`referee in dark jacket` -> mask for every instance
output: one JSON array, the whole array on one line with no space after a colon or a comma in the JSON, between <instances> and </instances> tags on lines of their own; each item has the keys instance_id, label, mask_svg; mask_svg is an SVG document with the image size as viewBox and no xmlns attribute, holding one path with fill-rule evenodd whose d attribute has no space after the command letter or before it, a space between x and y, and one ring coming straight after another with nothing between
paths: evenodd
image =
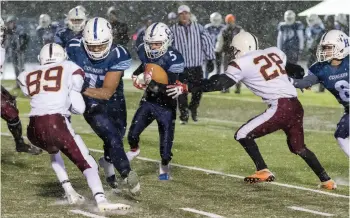
<instances>
[{"instance_id":1,"label":"referee in dark jacket","mask_svg":"<svg viewBox=\"0 0 350 218\"><path fill-rule=\"evenodd\" d=\"M214 68L214 64L213 60L215 59L214 45L210 36L206 29L201 25L196 22L191 22L190 20L191 14L190 9L187 5L183 5L178 8L179 22L175 24L170 28L174 35L174 40L173 45L183 56L185 60L185 66L184 73L188 75L188 81L195 83L203 78L203 72L202 67L205 54L207 61L207 69L210 73ZM197 123L197 109L199 106L202 92L193 92L190 104L188 106L188 101L187 94L184 94L178 97L178 102L180 113L180 118L181 124L187 124L189 117L189 110L190 110L193 121Z\"/></svg>"},{"instance_id":2,"label":"referee in dark jacket","mask_svg":"<svg viewBox=\"0 0 350 218\"><path fill-rule=\"evenodd\" d=\"M113 40L113 44L118 44L126 47L129 41L128 30L127 24L123 23L118 21L117 16L117 11L115 7L113 6L108 9L107 14L108 19L112 27Z\"/></svg>"}]
</instances>

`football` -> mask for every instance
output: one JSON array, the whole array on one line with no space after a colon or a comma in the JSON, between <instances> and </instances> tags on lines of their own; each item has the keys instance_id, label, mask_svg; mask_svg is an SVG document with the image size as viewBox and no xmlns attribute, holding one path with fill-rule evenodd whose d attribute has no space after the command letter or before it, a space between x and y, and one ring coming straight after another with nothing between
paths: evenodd
<instances>
[{"instance_id":1,"label":"football","mask_svg":"<svg viewBox=\"0 0 350 218\"><path fill-rule=\"evenodd\" d=\"M168 78L167 74L164 69L160 66L156 64L152 63L148 63L145 67L144 75L146 83L149 83L151 77L151 79L159 83L164 84L168 84ZM150 78L148 78L146 77L150 77Z\"/></svg>"}]
</instances>

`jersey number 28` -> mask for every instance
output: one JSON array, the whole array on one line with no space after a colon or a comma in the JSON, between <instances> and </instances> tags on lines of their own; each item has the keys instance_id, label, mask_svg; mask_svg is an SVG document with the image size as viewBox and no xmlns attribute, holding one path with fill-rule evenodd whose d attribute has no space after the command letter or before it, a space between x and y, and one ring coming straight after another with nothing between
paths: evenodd
<instances>
[{"instance_id":1,"label":"jersey number 28","mask_svg":"<svg viewBox=\"0 0 350 218\"><path fill-rule=\"evenodd\" d=\"M255 65L257 65L261 63L262 61L266 63L265 65L261 66L260 71L260 72L266 81L273 79L277 77L281 74L286 74L286 72L283 66L280 65L284 63L283 62L282 60L277 54L273 53L270 53L266 55L268 56L263 55L256 57L253 61ZM275 68L272 72L273 73L269 73L267 70L271 68ZM276 69L276 66L277 66L278 69Z\"/></svg>"},{"instance_id":2,"label":"jersey number 28","mask_svg":"<svg viewBox=\"0 0 350 218\"><path fill-rule=\"evenodd\" d=\"M51 92L55 92L59 91L61 87L61 83L63 68L62 66L57 66L55 67L47 69L44 73L42 70L39 70L29 73L26 78L26 82L29 96L32 96L39 93L41 89L45 91ZM40 84L44 81L54 81L55 83L54 85L50 86L45 82L47 84ZM42 81L42 76L44 76L43 80Z\"/></svg>"}]
</instances>

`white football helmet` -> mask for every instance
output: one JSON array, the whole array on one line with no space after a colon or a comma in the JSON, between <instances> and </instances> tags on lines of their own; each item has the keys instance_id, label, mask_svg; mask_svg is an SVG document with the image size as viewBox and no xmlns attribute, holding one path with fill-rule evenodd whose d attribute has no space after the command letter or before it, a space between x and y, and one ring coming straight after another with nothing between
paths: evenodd
<instances>
[{"instance_id":1,"label":"white football helmet","mask_svg":"<svg viewBox=\"0 0 350 218\"><path fill-rule=\"evenodd\" d=\"M349 53L349 37L343 32L339 30L330 30L321 37L321 40L317 49L316 55L317 57L318 62L331 61L329 60L336 59L342 59L346 57Z\"/></svg>"},{"instance_id":2,"label":"white football helmet","mask_svg":"<svg viewBox=\"0 0 350 218\"><path fill-rule=\"evenodd\" d=\"M86 11L85 7L81 6L83 5L79 5L75 7L79 9L82 11L87 15L87 11Z\"/></svg>"},{"instance_id":3,"label":"white football helmet","mask_svg":"<svg viewBox=\"0 0 350 218\"><path fill-rule=\"evenodd\" d=\"M39 18L39 26L43 28L48 28L51 23L51 17L47 14L41 14Z\"/></svg>"},{"instance_id":4,"label":"white football helmet","mask_svg":"<svg viewBox=\"0 0 350 218\"><path fill-rule=\"evenodd\" d=\"M234 36L230 45L233 50L233 54L235 58L238 58L248 53L249 52L254 51L259 49L258 44L258 39L252 34L248 32L242 31L241 31L236 35Z\"/></svg>"},{"instance_id":5,"label":"white football helmet","mask_svg":"<svg viewBox=\"0 0 350 218\"><path fill-rule=\"evenodd\" d=\"M308 24L308 26L312 27L313 26L319 24L319 25L322 24L322 20L320 19L318 15L314 14L310 14L312 15L307 16L306 20Z\"/></svg>"},{"instance_id":6,"label":"white football helmet","mask_svg":"<svg viewBox=\"0 0 350 218\"><path fill-rule=\"evenodd\" d=\"M68 28L72 30L74 32L79 32L83 30L86 22L87 18L85 13L81 8L75 7L68 12L67 17L67 24Z\"/></svg>"},{"instance_id":7,"label":"white football helmet","mask_svg":"<svg viewBox=\"0 0 350 218\"><path fill-rule=\"evenodd\" d=\"M82 42L83 40L84 47L90 58L94 60L100 60L105 58L109 54L113 39L112 35L112 31L111 24L105 19L100 17L96 17L91 19L86 23L83 33Z\"/></svg>"},{"instance_id":8,"label":"white football helmet","mask_svg":"<svg viewBox=\"0 0 350 218\"><path fill-rule=\"evenodd\" d=\"M58 44L54 43L51 43L47 44L42 48L38 57L38 59L41 65L43 65L53 63L59 63L67 59L67 56L65 50Z\"/></svg>"},{"instance_id":9,"label":"white football helmet","mask_svg":"<svg viewBox=\"0 0 350 218\"><path fill-rule=\"evenodd\" d=\"M167 51L169 46L171 46L173 40L173 36L171 31L167 25L163 23L158 22L152 24L146 29L144 38L144 42L146 54L148 58L152 58L153 59L158 58L165 54ZM156 44L154 43L158 43L162 45L160 47L156 49L152 49L152 44Z\"/></svg>"},{"instance_id":10,"label":"white football helmet","mask_svg":"<svg viewBox=\"0 0 350 218\"><path fill-rule=\"evenodd\" d=\"M210 20L211 24L213 24L215 26L219 26L222 22L223 18L222 20L222 15L220 13L216 12L212 13L210 16Z\"/></svg>"},{"instance_id":11,"label":"white football helmet","mask_svg":"<svg viewBox=\"0 0 350 218\"><path fill-rule=\"evenodd\" d=\"M284 15L284 19L286 23L287 24L291 25L292 24L295 22L296 16L295 12L291 10L287 10Z\"/></svg>"}]
</instances>

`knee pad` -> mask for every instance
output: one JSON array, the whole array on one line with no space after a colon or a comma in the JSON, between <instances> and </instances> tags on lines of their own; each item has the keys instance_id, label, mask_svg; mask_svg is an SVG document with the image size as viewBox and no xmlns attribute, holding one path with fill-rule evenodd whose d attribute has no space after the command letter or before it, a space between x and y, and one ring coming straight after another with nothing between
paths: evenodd
<instances>
[{"instance_id":1,"label":"knee pad","mask_svg":"<svg viewBox=\"0 0 350 218\"><path fill-rule=\"evenodd\" d=\"M98 169L98 166L94 158L90 155L89 151L81 137L79 135L75 135L74 138L74 139L80 150L84 158L92 168L97 169Z\"/></svg>"}]
</instances>

